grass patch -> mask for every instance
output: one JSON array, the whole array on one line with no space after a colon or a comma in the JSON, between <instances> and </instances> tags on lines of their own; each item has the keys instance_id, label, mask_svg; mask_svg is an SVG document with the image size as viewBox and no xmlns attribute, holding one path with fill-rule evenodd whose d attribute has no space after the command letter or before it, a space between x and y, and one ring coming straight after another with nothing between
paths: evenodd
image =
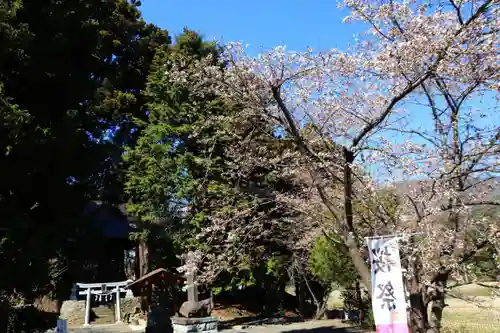
<instances>
[{"instance_id":1,"label":"grass patch","mask_svg":"<svg viewBox=\"0 0 500 333\"><path fill-rule=\"evenodd\" d=\"M492 333L496 333L500 332L500 330L498 330L494 328L476 326L478 327L472 327L469 325L465 325L461 326L444 326L441 330L442 333L487 333L491 332Z\"/></svg>"},{"instance_id":2,"label":"grass patch","mask_svg":"<svg viewBox=\"0 0 500 333\"><path fill-rule=\"evenodd\" d=\"M497 318L497 314L495 310L490 310L479 308L472 304L456 298L448 297L446 301L448 305L444 310L442 324L442 333L500 333L500 322ZM452 289L454 294L471 298L477 297L484 300L488 303L492 301L491 292L491 288L484 287L479 285L471 284ZM339 290L331 292L328 302L328 309L343 308L343 303Z\"/></svg>"},{"instance_id":3,"label":"grass patch","mask_svg":"<svg viewBox=\"0 0 500 333\"><path fill-rule=\"evenodd\" d=\"M493 289L475 284L468 284L470 285L466 285L454 288L451 289L451 292L458 295L469 297L487 297L492 296Z\"/></svg>"},{"instance_id":4,"label":"grass patch","mask_svg":"<svg viewBox=\"0 0 500 333\"><path fill-rule=\"evenodd\" d=\"M443 320L442 327L442 333L500 333L500 326L498 323L490 322L474 322L472 318L468 322L464 319L468 317L466 316L460 321L455 321Z\"/></svg>"},{"instance_id":5,"label":"grass patch","mask_svg":"<svg viewBox=\"0 0 500 333\"><path fill-rule=\"evenodd\" d=\"M444 309L442 324L443 328L442 333L484 333L488 332L495 333L500 333L500 321L498 320L496 311L479 308L471 304L464 301L452 300L450 298L449 306ZM471 293L470 296L478 296L477 294Z\"/></svg>"}]
</instances>

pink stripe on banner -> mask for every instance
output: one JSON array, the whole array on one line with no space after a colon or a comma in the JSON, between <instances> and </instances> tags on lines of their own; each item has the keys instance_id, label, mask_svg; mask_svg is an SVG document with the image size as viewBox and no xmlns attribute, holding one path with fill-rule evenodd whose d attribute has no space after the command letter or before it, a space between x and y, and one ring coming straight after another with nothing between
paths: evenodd
<instances>
[{"instance_id":1,"label":"pink stripe on banner","mask_svg":"<svg viewBox=\"0 0 500 333\"><path fill-rule=\"evenodd\" d=\"M405 323L398 323L396 324L387 324L377 325L376 328L376 333L409 333L409 329L407 324Z\"/></svg>"}]
</instances>

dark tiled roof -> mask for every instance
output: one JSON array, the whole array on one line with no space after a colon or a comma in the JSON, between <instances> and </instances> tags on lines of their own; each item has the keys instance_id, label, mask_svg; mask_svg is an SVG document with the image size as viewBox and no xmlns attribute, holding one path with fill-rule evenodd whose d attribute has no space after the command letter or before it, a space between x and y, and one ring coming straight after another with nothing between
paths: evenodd
<instances>
[{"instance_id":1,"label":"dark tiled roof","mask_svg":"<svg viewBox=\"0 0 500 333\"><path fill-rule=\"evenodd\" d=\"M126 214L124 214L120 206L123 205L115 205L99 201L92 201L86 209L85 213L92 222L99 226L107 238L128 238L129 233L134 230L134 224Z\"/></svg>"},{"instance_id":2,"label":"dark tiled roof","mask_svg":"<svg viewBox=\"0 0 500 333\"><path fill-rule=\"evenodd\" d=\"M147 280L152 278L157 275L162 274L164 274L171 278L177 278L177 279L182 281L183 277L177 274L170 272L167 270L163 268L158 268L146 274L140 278L128 284L125 288L128 288L133 285L139 283L141 283Z\"/></svg>"}]
</instances>

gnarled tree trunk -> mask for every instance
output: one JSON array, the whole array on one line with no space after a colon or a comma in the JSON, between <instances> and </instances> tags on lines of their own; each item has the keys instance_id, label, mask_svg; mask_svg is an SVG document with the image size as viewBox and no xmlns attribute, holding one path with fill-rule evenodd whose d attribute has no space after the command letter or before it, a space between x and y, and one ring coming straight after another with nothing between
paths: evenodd
<instances>
[{"instance_id":1,"label":"gnarled tree trunk","mask_svg":"<svg viewBox=\"0 0 500 333\"><path fill-rule=\"evenodd\" d=\"M405 282L410 295L409 327L412 333L439 333L441 330L441 325L443 310L445 306L445 291L450 271L442 266L431 281L432 287L425 286L421 280L422 266L419 257L409 264L413 274L411 278ZM431 303L431 308L429 317L428 308Z\"/></svg>"},{"instance_id":2,"label":"gnarled tree trunk","mask_svg":"<svg viewBox=\"0 0 500 333\"><path fill-rule=\"evenodd\" d=\"M441 329L441 324L443 311L445 306L445 292L447 283L451 270L441 267L431 282L432 282L435 287L427 292L429 299L432 303L429 321L429 326L428 333L439 333Z\"/></svg>"},{"instance_id":3,"label":"gnarled tree trunk","mask_svg":"<svg viewBox=\"0 0 500 333\"><path fill-rule=\"evenodd\" d=\"M411 307L409 313L409 325L411 333L426 333L429 326L428 322L427 305L425 298L425 294L422 290L421 286L415 283L415 279L411 279L409 291L410 295L410 305Z\"/></svg>"}]
</instances>

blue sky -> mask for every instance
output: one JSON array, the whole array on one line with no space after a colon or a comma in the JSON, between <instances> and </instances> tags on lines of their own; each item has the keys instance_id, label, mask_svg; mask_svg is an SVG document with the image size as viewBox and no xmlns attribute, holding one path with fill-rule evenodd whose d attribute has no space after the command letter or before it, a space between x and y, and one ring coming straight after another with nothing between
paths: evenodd
<instances>
[{"instance_id":1,"label":"blue sky","mask_svg":"<svg viewBox=\"0 0 500 333\"><path fill-rule=\"evenodd\" d=\"M218 0L214 1L200 0L169 1L163 0L143 0L141 10L146 21L153 23L169 31L172 36L178 35L185 26L202 34L205 38L229 41L240 41L250 44L253 50L257 51L262 47L266 49L278 45L286 45L291 50L299 51L309 46L315 49L345 48L356 32L354 25L342 24L342 19L347 15L345 11L338 9L336 0L288 0L266 0L238 1Z\"/></svg>"},{"instance_id":2,"label":"blue sky","mask_svg":"<svg viewBox=\"0 0 500 333\"><path fill-rule=\"evenodd\" d=\"M348 14L346 10L338 9L336 0L266 0L238 1L218 0L214 1L200 0L169 1L165 0L143 0L141 8L145 20L168 30L170 35L174 37L182 32L183 28L187 27L200 33L208 40L240 41L251 46L249 51L256 54L263 49L268 49L277 45L286 45L289 50L301 51L310 46L316 50L336 48L346 50L349 44L354 42L355 34L365 30L358 24L343 24L342 20ZM429 120L418 107L413 109L410 118L411 127L430 126ZM408 138L394 134L391 138L385 137L393 142L399 142ZM409 139L415 143L424 143L416 137ZM495 119L500 121L500 114Z\"/></svg>"}]
</instances>

